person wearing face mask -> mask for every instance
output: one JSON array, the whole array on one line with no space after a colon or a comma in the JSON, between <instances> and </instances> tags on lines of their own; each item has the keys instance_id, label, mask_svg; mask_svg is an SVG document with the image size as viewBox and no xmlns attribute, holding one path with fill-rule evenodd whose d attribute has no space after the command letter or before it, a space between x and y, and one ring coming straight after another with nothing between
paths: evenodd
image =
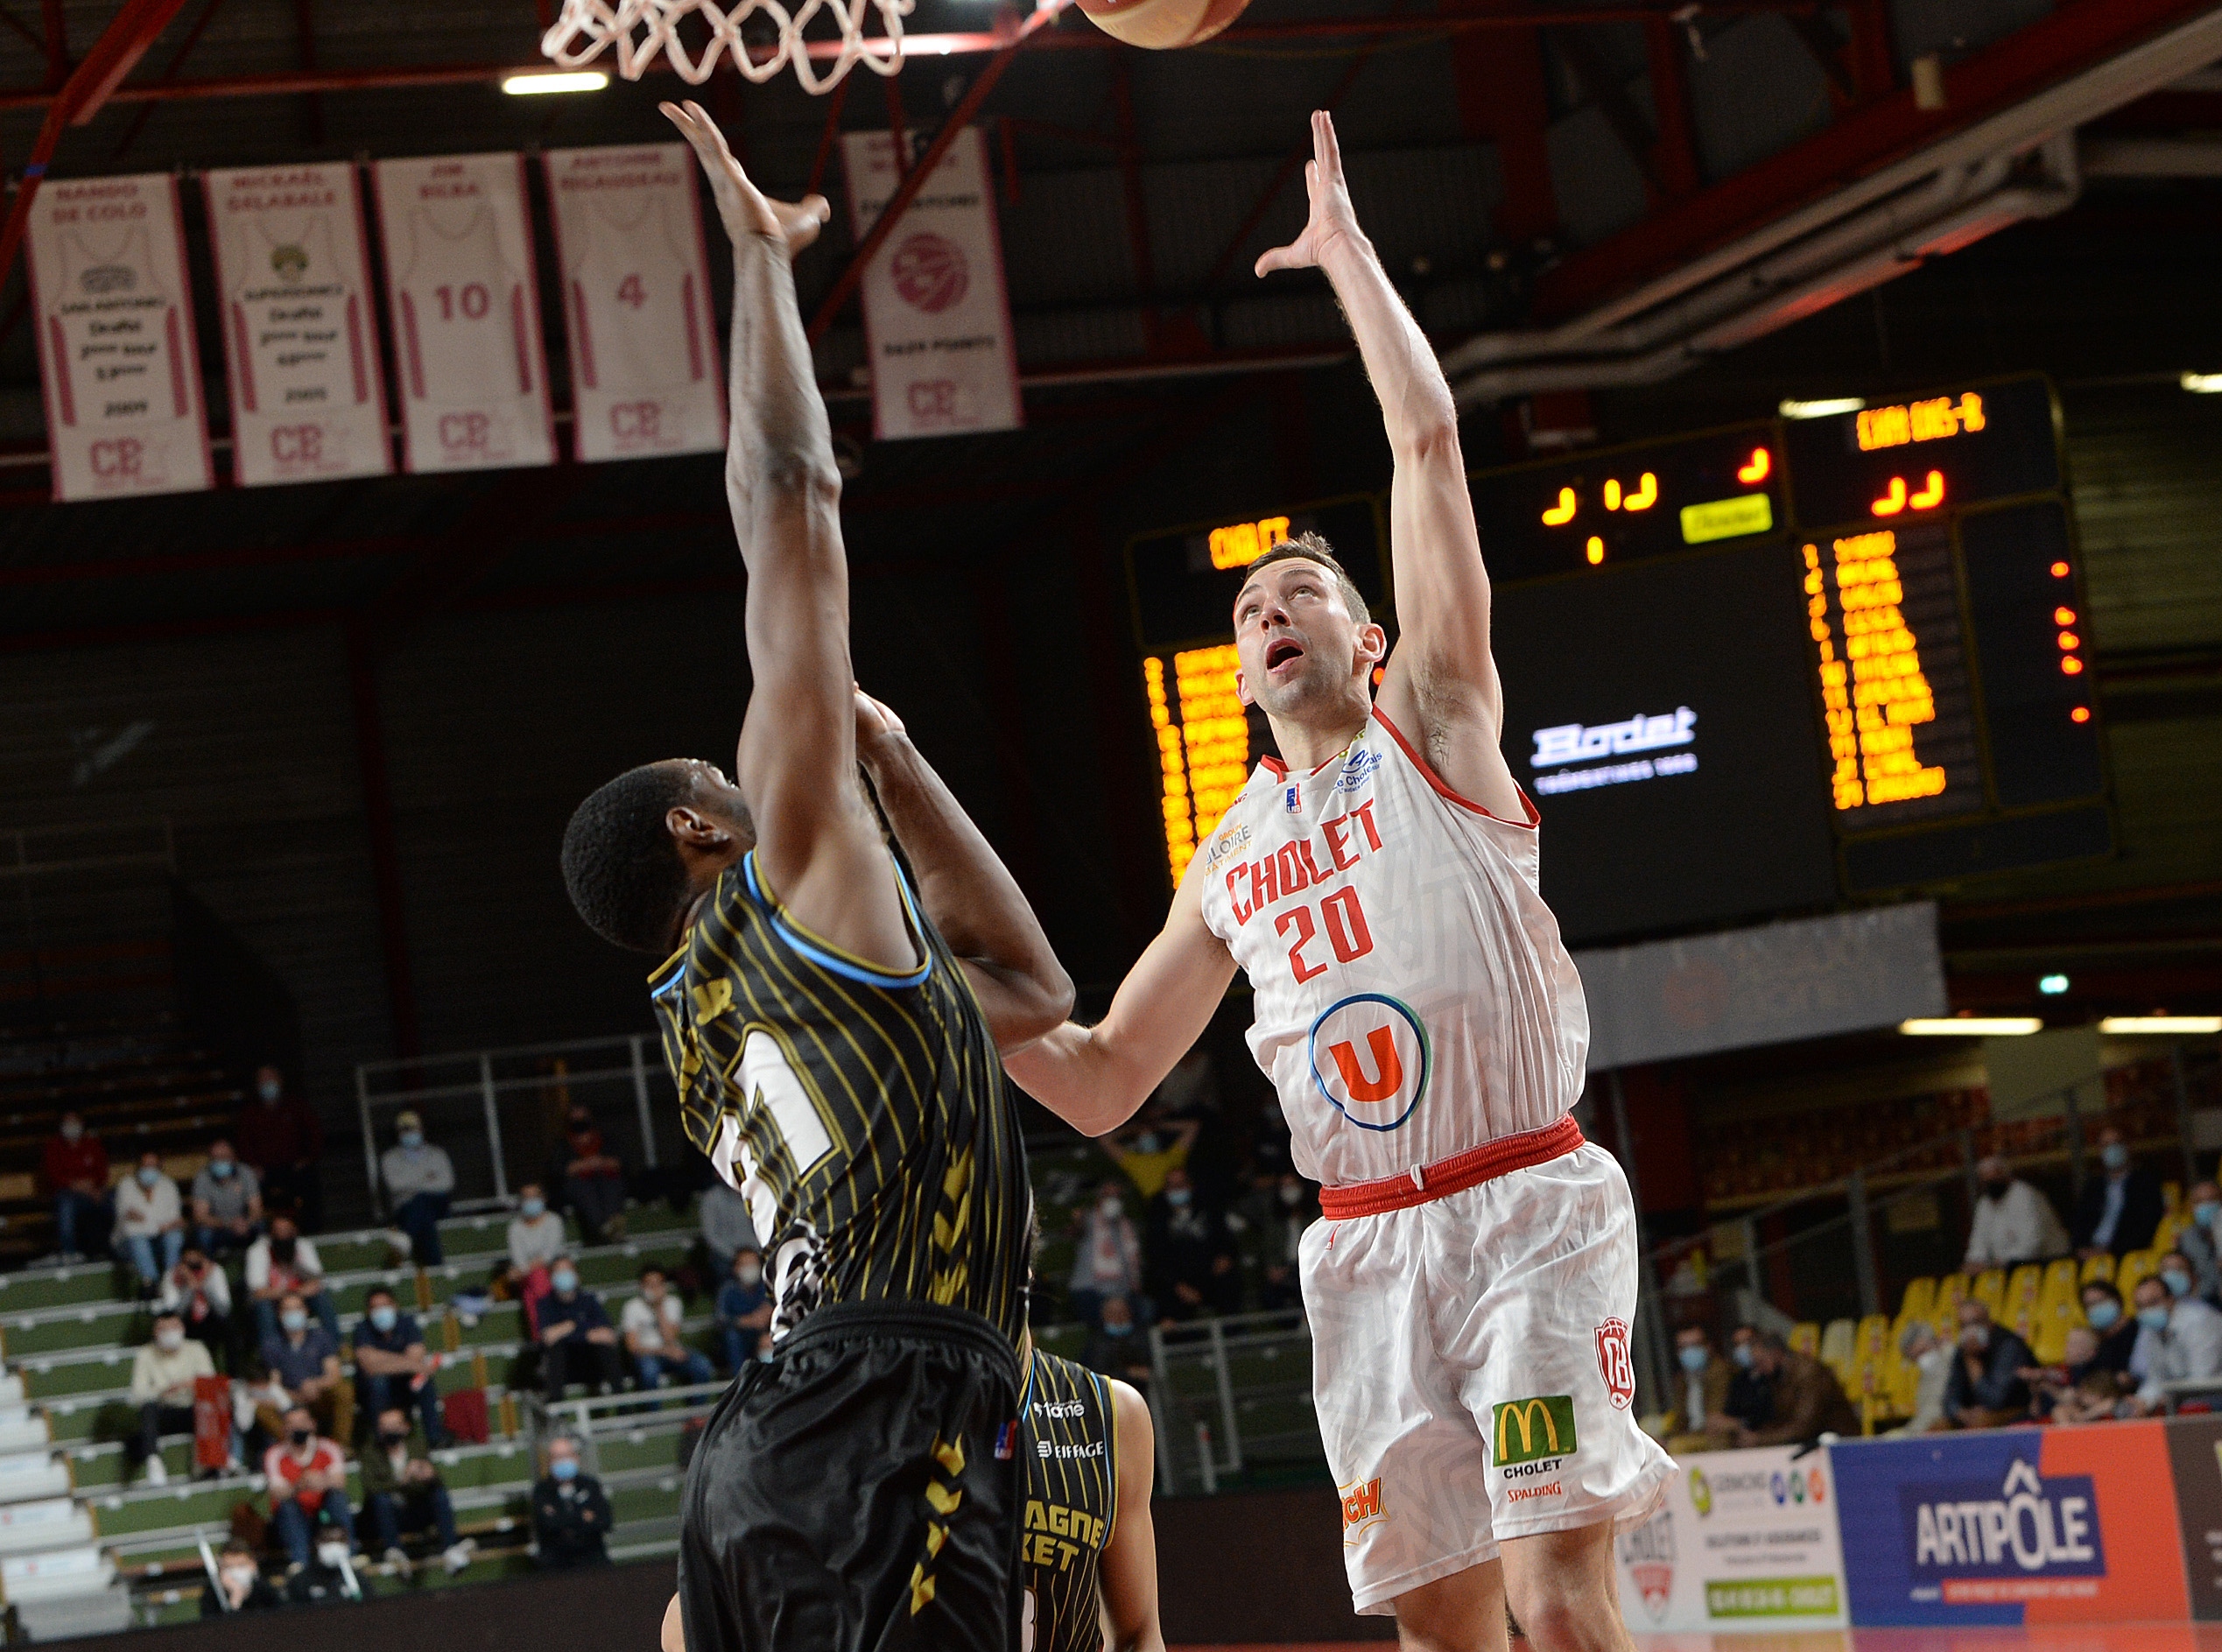
<instances>
[{"instance_id":1,"label":"person wearing face mask","mask_svg":"<svg viewBox=\"0 0 2222 1652\"><path fill-rule=\"evenodd\" d=\"M200 1616L204 1619L230 1615L240 1612L274 1609L284 1604L280 1596L262 1575L253 1546L242 1538L228 1539L218 1556L215 1574L200 1596Z\"/></svg>"},{"instance_id":2,"label":"person wearing face mask","mask_svg":"<svg viewBox=\"0 0 2222 1652\"><path fill-rule=\"evenodd\" d=\"M106 1199L110 1171L109 1156L97 1135L85 1128L81 1117L74 1111L62 1114L56 1131L45 1143L41 1163L43 1180L54 1207L60 1262L73 1263L85 1260L87 1253L103 1248L111 1215Z\"/></svg>"},{"instance_id":3,"label":"person wearing face mask","mask_svg":"<svg viewBox=\"0 0 2222 1652\"><path fill-rule=\"evenodd\" d=\"M2118 1395L2134 1391L2142 1380L2142 1366L2131 1374L2141 1330L2134 1314L2126 1311L2120 1293L2110 1281L2094 1279L2085 1283L2079 1291L2086 1321L2099 1339L2097 1361L2116 1379Z\"/></svg>"},{"instance_id":4,"label":"person wearing face mask","mask_svg":"<svg viewBox=\"0 0 2222 1652\"><path fill-rule=\"evenodd\" d=\"M1685 1325L1676 1331L1677 1369L1672 1391L1677 1402L1659 1424L1657 1434L1671 1455L1721 1449L1733 1438L1736 1421L1728 1412L1729 1392L1738 1369L1717 1352L1705 1326Z\"/></svg>"},{"instance_id":5,"label":"person wearing face mask","mask_svg":"<svg viewBox=\"0 0 2222 1652\"><path fill-rule=\"evenodd\" d=\"M195 1177L191 1189L192 1213L198 1244L211 1255L244 1249L254 1241L264 1217L261 1183L254 1170L240 1163L231 1142L220 1140L210 1144L208 1161Z\"/></svg>"},{"instance_id":6,"label":"person wearing face mask","mask_svg":"<svg viewBox=\"0 0 2222 1652\"><path fill-rule=\"evenodd\" d=\"M310 1561L304 1566L289 1567L282 1592L283 1602L291 1606L326 1606L363 1599L370 1586L365 1574L356 1567L352 1533L335 1521L328 1507L311 1522Z\"/></svg>"},{"instance_id":7,"label":"person wearing face mask","mask_svg":"<svg viewBox=\"0 0 2222 1652\"><path fill-rule=\"evenodd\" d=\"M252 1093L238 1117L233 1136L239 1157L257 1171L267 1199L273 1206L282 1202L295 1209L309 1231L321 1229L323 1205L318 1162L324 1149L324 1133L320 1119L306 1100L288 1090L278 1068L264 1065L256 1075Z\"/></svg>"},{"instance_id":8,"label":"person wearing face mask","mask_svg":"<svg viewBox=\"0 0 2222 1652\"><path fill-rule=\"evenodd\" d=\"M257 1339L265 1341L277 1333L278 1303L290 1294L299 1297L336 1344L341 1335L336 1312L323 1283L320 1258L313 1242L300 1235L294 1216L282 1210L271 1217L268 1233L249 1248L243 1266L243 1280L253 1304Z\"/></svg>"},{"instance_id":9,"label":"person wearing face mask","mask_svg":"<svg viewBox=\"0 0 2222 1652\"><path fill-rule=\"evenodd\" d=\"M1265 1311L1278 1311L1302 1306L1298 1266L1303 1234L1320 1214L1317 1189L1291 1170L1284 1170L1263 1181L1248 1208L1247 1241L1259 1285L1259 1307Z\"/></svg>"},{"instance_id":10,"label":"person wearing face mask","mask_svg":"<svg viewBox=\"0 0 2222 1652\"><path fill-rule=\"evenodd\" d=\"M2222 1188L2211 1179L2195 1184L2189 1192L2188 1220L2175 1235L2176 1248L2190 1262L2195 1276L2195 1292L2212 1304L2222 1305L2222 1248L2218 1246L2218 1223L2222 1223Z\"/></svg>"},{"instance_id":11,"label":"person wearing face mask","mask_svg":"<svg viewBox=\"0 0 2222 1652\"><path fill-rule=\"evenodd\" d=\"M206 1346L213 1357L230 1366L233 1346L232 1300L227 1276L221 1266L212 1262L198 1246L188 1246L181 1254L178 1265L165 1276L157 1301L158 1312L178 1314L184 1325L186 1335Z\"/></svg>"},{"instance_id":12,"label":"person wearing face mask","mask_svg":"<svg viewBox=\"0 0 2222 1652\"><path fill-rule=\"evenodd\" d=\"M510 1266L520 1280L545 1270L566 1248L566 1232L562 1218L549 1210L541 1185L536 1183L520 1187L518 1210L507 1227L507 1250Z\"/></svg>"},{"instance_id":13,"label":"person wearing face mask","mask_svg":"<svg viewBox=\"0 0 2222 1652\"><path fill-rule=\"evenodd\" d=\"M563 1138L552 1157L546 1185L560 1190L563 1201L579 1221L584 1243L594 1246L623 1238L625 1228L623 1212L626 1190L623 1166L586 1107L573 1106L566 1115Z\"/></svg>"},{"instance_id":14,"label":"person wearing face mask","mask_svg":"<svg viewBox=\"0 0 2222 1652\"><path fill-rule=\"evenodd\" d=\"M1945 1395L1954 1361L1954 1350L1939 1339L1931 1323L1925 1318L1909 1321L1900 1337L1902 1358L1916 1367L1919 1374L1911 1417L1892 1432L1908 1434L1932 1431L1944 1424Z\"/></svg>"},{"instance_id":15,"label":"person wearing face mask","mask_svg":"<svg viewBox=\"0 0 2222 1652\"><path fill-rule=\"evenodd\" d=\"M2074 1245L2083 1258L2110 1255L2115 1258L2149 1247L2166 1210L2159 1181L2151 1170L2133 1164L2126 1135L2119 1126L2109 1122L2097 1132L2098 1154L2103 1174L2085 1180L2074 1225Z\"/></svg>"},{"instance_id":16,"label":"person wearing face mask","mask_svg":"<svg viewBox=\"0 0 2222 1652\"><path fill-rule=\"evenodd\" d=\"M299 1406L316 1408L330 1424L334 1435L346 1438L352 1431L355 1404L352 1387L342 1375L338 1342L321 1325L313 1322L299 1295L288 1293L278 1301L278 1333L264 1340L259 1352L263 1361Z\"/></svg>"},{"instance_id":17,"label":"person wearing face mask","mask_svg":"<svg viewBox=\"0 0 2222 1652\"><path fill-rule=\"evenodd\" d=\"M686 1344L681 1335L685 1311L677 1296L670 1290L662 1266L650 1262L638 1274L639 1291L622 1306L620 1328L624 1348L632 1360L640 1388L650 1392L660 1386L667 1374L683 1384L703 1384L714 1381L714 1373L707 1356Z\"/></svg>"},{"instance_id":18,"label":"person wearing face mask","mask_svg":"<svg viewBox=\"0 0 2222 1652\"><path fill-rule=\"evenodd\" d=\"M216 1375L207 1346L185 1336L182 1322L175 1313L159 1313L155 1319L151 1341L136 1350L129 1398L138 1412L138 1431L125 1445L125 1457L132 1473L144 1467L148 1485L166 1485L168 1473L158 1450L162 1435L194 1432L195 1381Z\"/></svg>"},{"instance_id":19,"label":"person wearing face mask","mask_svg":"<svg viewBox=\"0 0 2222 1652\"><path fill-rule=\"evenodd\" d=\"M548 1473L533 1487L532 1508L538 1564L543 1570L559 1571L609 1564L605 1542L612 1520L611 1508L598 1479L584 1472L576 1439L559 1434L547 1445Z\"/></svg>"},{"instance_id":20,"label":"person wearing face mask","mask_svg":"<svg viewBox=\"0 0 2222 1652\"><path fill-rule=\"evenodd\" d=\"M415 1318L400 1311L394 1292L380 1285L371 1289L365 1297L365 1312L353 1332L354 1353L360 1402L365 1412L375 1417L391 1409L416 1408L427 1439L439 1448L449 1443L442 1424L439 1394L433 1380L441 1362L439 1356L428 1353L425 1338Z\"/></svg>"},{"instance_id":21,"label":"person wearing face mask","mask_svg":"<svg viewBox=\"0 0 2222 1652\"><path fill-rule=\"evenodd\" d=\"M1733 1432L1733 1443L1740 1447L1804 1443L1828 1431L1848 1437L1860 1431L1860 1421L1833 1371L1815 1358L1788 1347L1779 1335L1747 1325L1735 1331L1731 1356L1747 1379L1765 1393L1768 1420L1759 1424L1740 1421Z\"/></svg>"},{"instance_id":22,"label":"person wearing face mask","mask_svg":"<svg viewBox=\"0 0 2222 1652\"><path fill-rule=\"evenodd\" d=\"M552 1292L538 1305L538 1336L542 1346L544 1385L550 1402L561 1402L570 1382L580 1381L601 1393L614 1392L623 1379L620 1339L598 1294L581 1286L574 1262L567 1256L559 1257L551 1270Z\"/></svg>"},{"instance_id":23,"label":"person wearing face mask","mask_svg":"<svg viewBox=\"0 0 2222 1652\"><path fill-rule=\"evenodd\" d=\"M2148 1416L2166 1409L2169 1402L2208 1391L2198 1384L2222 1390L2222 1314L2190 1291L2190 1265L2176 1252L2162 1259L2162 1270L2139 1282L2134 1295L2146 1376L2135 1396L2134 1409ZM2175 1288L2179 1282L2185 1287L2179 1295Z\"/></svg>"},{"instance_id":24,"label":"person wearing face mask","mask_svg":"<svg viewBox=\"0 0 2222 1652\"><path fill-rule=\"evenodd\" d=\"M442 1266L445 1260L438 1224L447 1215L455 1183L452 1161L445 1149L426 1141L419 1114L407 1110L396 1117L397 1144L384 1151L380 1163L388 1205L397 1228L408 1238L410 1253L422 1267Z\"/></svg>"},{"instance_id":25,"label":"person wearing face mask","mask_svg":"<svg viewBox=\"0 0 2222 1652\"><path fill-rule=\"evenodd\" d=\"M1127 1297L1113 1296L1101 1304L1100 1323L1085 1345L1081 1363L1094 1370L1128 1382L1146 1395L1153 1374L1149 1339Z\"/></svg>"},{"instance_id":26,"label":"person wearing face mask","mask_svg":"<svg viewBox=\"0 0 2222 1652\"><path fill-rule=\"evenodd\" d=\"M769 1357L771 1346L770 1333L773 1308L768 1286L763 1276L760 1253L751 1245L735 1251L728 1276L721 1285L715 1300L715 1316L729 1372L738 1375L747 1360Z\"/></svg>"},{"instance_id":27,"label":"person wearing face mask","mask_svg":"<svg viewBox=\"0 0 2222 1652\"><path fill-rule=\"evenodd\" d=\"M143 1154L132 1176L118 1185L115 1194L116 1229L138 1276L143 1297L155 1296L164 1274L176 1266L186 1235L179 1188L165 1172L159 1153L150 1150Z\"/></svg>"},{"instance_id":28,"label":"person wearing face mask","mask_svg":"<svg viewBox=\"0 0 2222 1652\"><path fill-rule=\"evenodd\" d=\"M1072 1315L1092 1328L1098 1323L1102 1302L1110 1296L1134 1297L1142 1287L1142 1252L1140 1240L1127 1213L1121 1183L1107 1178L1100 1186L1093 1202L1074 1211L1074 1259L1067 1286Z\"/></svg>"},{"instance_id":29,"label":"person wearing face mask","mask_svg":"<svg viewBox=\"0 0 2222 1652\"><path fill-rule=\"evenodd\" d=\"M1198 1200L1185 1169L1168 1171L1164 1187L1149 1205L1143 1253L1146 1267L1145 1279L1159 1323L1175 1323L1208 1315L1227 1315L1241 1311L1241 1283L1235 1243L1222 1213Z\"/></svg>"},{"instance_id":30,"label":"person wearing face mask","mask_svg":"<svg viewBox=\"0 0 2222 1652\"><path fill-rule=\"evenodd\" d=\"M271 1508L271 1521L291 1562L289 1578L307 1566L320 1524L334 1529L351 1551L354 1536L352 1511L346 1494L346 1456L335 1441L319 1436L314 1417L306 1405L296 1405L284 1415L285 1438L269 1447L263 1466Z\"/></svg>"},{"instance_id":31,"label":"person wearing face mask","mask_svg":"<svg viewBox=\"0 0 2222 1652\"><path fill-rule=\"evenodd\" d=\"M2013 1176L2003 1156L1993 1154L1977 1164L1979 1194L1976 1198L1963 1269L1972 1275L1992 1268L2010 1269L2021 1263L2065 1255L2070 1248L2068 1234L2045 1194L2029 1183Z\"/></svg>"},{"instance_id":32,"label":"person wearing face mask","mask_svg":"<svg viewBox=\"0 0 2222 1652\"><path fill-rule=\"evenodd\" d=\"M1941 1427L1974 1429L2002 1426L2029 1419L2032 1395L2023 1371L2037 1363L2027 1342L2010 1328L1993 1323L1987 1304L1972 1298L1962 1301L1958 1307L1958 1348L1945 1389Z\"/></svg>"},{"instance_id":33,"label":"person wearing face mask","mask_svg":"<svg viewBox=\"0 0 2222 1652\"><path fill-rule=\"evenodd\" d=\"M406 1411L396 1406L377 1411L373 1442L358 1460L366 1515L385 1564L406 1577L413 1565L401 1546L403 1535L432 1529L441 1547L444 1568L451 1576L467 1567L476 1545L457 1538L452 1500L421 1437L412 1432Z\"/></svg>"},{"instance_id":34,"label":"person wearing face mask","mask_svg":"<svg viewBox=\"0 0 2222 1652\"><path fill-rule=\"evenodd\" d=\"M1152 1200L1161 1192L1172 1170L1184 1170L1199 1128L1196 1121L1187 1121L1168 1124L1156 1118L1154 1108L1139 1128L1115 1137L1101 1138L1100 1144L1146 1200Z\"/></svg>"}]
</instances>

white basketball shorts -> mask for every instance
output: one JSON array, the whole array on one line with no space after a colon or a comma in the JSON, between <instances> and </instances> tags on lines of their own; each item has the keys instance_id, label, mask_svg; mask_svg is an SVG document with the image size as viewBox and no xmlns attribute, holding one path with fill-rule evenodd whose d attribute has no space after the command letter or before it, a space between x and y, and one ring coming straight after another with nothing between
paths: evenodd
<instances>
[{"instance_id":1,"label":"white basketball shorts","mask_svg":"<svg viewBox=\"0 0 2222 1652\"><path fill-rule=\"evenodd\" d=\"M1300 1269L1314 1345L1314 1397L1326 1453L1342 1495L1345 1557L1356 1611L1387 1615L1396 1595L1497 1557L1502 1540L1614 1521L1621 1530L1646 1521L1661 1501L1673 1464L1635 1420L1630 1334L1638 1290L1637 1230L1628 1182L1610 1153L1586 1142L1567 1154L1411 1207L1311 1226L1302 1238Z\"/></svg>"}]
</instances>

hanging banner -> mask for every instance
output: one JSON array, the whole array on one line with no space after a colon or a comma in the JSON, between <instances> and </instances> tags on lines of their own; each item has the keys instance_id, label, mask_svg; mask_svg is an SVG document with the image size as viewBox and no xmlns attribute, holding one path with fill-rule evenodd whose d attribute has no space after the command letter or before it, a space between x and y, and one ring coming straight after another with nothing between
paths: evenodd
<instances>
[{"instance_id":1,"label":"hanging banner","mask_svg":"<svg viewBox=\"0 0 2222 1652\"><path fill-rule=\"evenodd\" d=\"M404 414L405 468L413 473L552 464L554 444L522 156L501 153L375 162L374 173Z\"/></svg>"},{"instance_id":2,"label":"hanging banner","mask_svg":"<svg viewBox=\"0 0 2222 1652\"><path fill-rule=\"evenodd\" d=\"M390 473L393 467L382 376L371 313L372 296L358 178L352 165L303 165L281 167L211 171L205 182L233 416L235 476L243 487Z\"/></svg>"},{"instance_id":3,"label":"hanging banner","mask_svg":"<svg viewBox=\"0 0 2222 1652\"><path fill-rule=\"evenodd\" d=\"M26 248L56 500L67 501L207 489L212 470L176 180L170 173L46 182L31 207Z\"/></svg>"},{"instance_id":4,"label":"hanging banner","mask_svg":"<svg viewBox=\"0 0 2222 1652\"><path fill-rule=\"evenodd\" d=\"M1661 1508L1649 1522L1615 1536L1621 1608L1629 1628L1641 1632L1840 1628L1849 1621L1836 1501L1827 1453L1784 1447L1698 1454L1684 1459Z\"/></svg>"},{"instance_id":5,"label":"hanging banner","mask_svg":"<svg viewBox=\"0 0 2222 1652\"><path fill-rule=\"evenodd\" d=\"M721 451L725 444L725 413L693 157L687 144L554 150L545 158L566 307L578 458L595 461L672 453Z\"/></svg>"},{"instance_id":6,"label":"hanging banner","mask_svg":"<svg viewBox=\"0 0 2222 1652\"><path fill-rule=\"evenodd\" d=\"M1023 414L1003 264L982 135L976 126L960 133L865 270L861 288L876 436L882 439L1020 428ZM900 186L890 133L873 131L844 134L842 142L854 235L861 238Z\"/></svg>"}]
</instances>

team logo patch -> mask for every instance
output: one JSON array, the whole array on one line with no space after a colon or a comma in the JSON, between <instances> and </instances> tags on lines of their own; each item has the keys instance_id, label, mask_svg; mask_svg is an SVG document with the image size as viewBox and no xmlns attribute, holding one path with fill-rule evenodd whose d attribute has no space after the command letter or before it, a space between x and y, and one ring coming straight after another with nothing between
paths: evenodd
<instances>
[{"instance_id":1,"label":"team logo patch","mask_svg":"<svg viewBox=\"0 0 2222 1652\"><path fill-rule=\"evenodd\" d=\"M1386 1518L1384 1511L1382 1479L1376 1478L1339 1487L1341 1500L1345 1544L1353 1543L1365 1529Z\"/></svg>"},{"instance_id":2,"label":"team logo patch","mask_svg":"<svg viewBox=\"0 0 2222 1652\"><path fill-rule=\"evenodd\" d=\"M1333 788L1336 791L1354 792L1361 789L1381 766L1382 760L1379 753L1369 749L1359 748L1351 752Z\"/></svg>"},{"instance_id":3,"label":"team logo patch","mask_svg":"<svg viewBox=\"0 0 2222 1652\"><path fill-rule=\"evenodd\" d=\"M1494 1464L1501 1468L1572 1455L1579 1449L1572 1398L1569 1395L1534 1396L1495 1404L1493 1417Z\"/></svg>"},{"instance_id":4,"label":"team logo patch","mask_svg":"<svg viewBox=\"0 0 2222 1652\"><path fill-rule=\"evenodd\" d=\"M1287 812L1294 814L1302 812L1301 787L1294 784L1284 787L1284 808Z\"/></svg>"},{"instance_id":5,"label":"team logo patch","mask_svg":"<svg viewBox=\"0 0 2222 1652\"><path fill-rule=\"evenodd\" d=\"M1432 1058L1424 1027L1417 1015L1401 1001L1382 994L1361 994L1340 1000L1321 1013L1311 1028L1307 1044L1312 1074L1320 1093L1354 1126L1375 1131L1392 1131L1406 1122L1426 1091Z\"/></svg>"},{"instance_id":6,"label":"team logo patch","mask_svg":"<svg viewBox=\"0 0 2222 1652\"><path fill-rule=\"evenodd\" d=\"M1632 1402L1636 1389L1630 1353L1629 1328L1625 1321L1616 1317L1609 1318L1595 1328L1594 1334L1600 1368L1611 1402L1615 1409L1626 1409Z\"/></svg>"}]
</instances>

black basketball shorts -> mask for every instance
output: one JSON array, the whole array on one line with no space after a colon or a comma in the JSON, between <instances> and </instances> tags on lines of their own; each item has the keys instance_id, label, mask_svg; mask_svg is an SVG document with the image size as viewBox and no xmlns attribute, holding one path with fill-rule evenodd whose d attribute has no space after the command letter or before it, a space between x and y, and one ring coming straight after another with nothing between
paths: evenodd
<instances>
[{"instance_id":1,"label":"black basketball shorts","mask_svg":"<svg viewBox=\"0 0 2222 1652\"><path fill-rule=\"evenodd\" d=\"M688 1652L1009 1652L1017 1645L1017 1558L1024 1490L1016 1444L1021 1372L1016 1351L987 1319L967 1311L920 1303L821 1306L779 1345L776 1360L746 1370L711 1417L689 1467L682 1506L679 1583Z\"/></svg>"}]
</instances>

